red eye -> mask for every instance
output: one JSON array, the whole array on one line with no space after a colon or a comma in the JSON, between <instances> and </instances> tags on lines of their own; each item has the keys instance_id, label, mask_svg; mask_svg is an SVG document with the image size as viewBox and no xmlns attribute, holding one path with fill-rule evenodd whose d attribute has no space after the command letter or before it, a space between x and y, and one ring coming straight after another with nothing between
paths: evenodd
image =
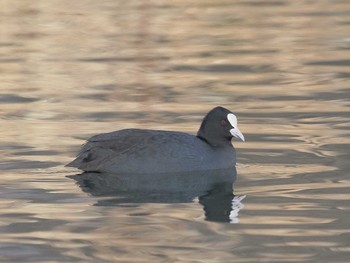
<instances>
[{"instance_id":1,"label":"red eye","mask_svg":"<svg viewBox=\"0 0 350 263\"><path fill-rule=\"evenodd\" d=\"M224 126L227 124L226 120L221 120L221 125Z\"/></svg>"}]
</instances>

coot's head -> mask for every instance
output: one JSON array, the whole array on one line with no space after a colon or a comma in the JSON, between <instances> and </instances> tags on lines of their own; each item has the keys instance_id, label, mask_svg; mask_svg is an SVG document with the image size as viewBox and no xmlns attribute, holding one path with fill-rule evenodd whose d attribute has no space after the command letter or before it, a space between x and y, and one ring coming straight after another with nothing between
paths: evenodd
<instances>
[{"instance_id":1,"label":"coot's head","mask_svg":"<svg viewBox=\"0 0 350 263\"><path fill-rule=\"evenodd\" d=\"M238 128L237 123L237 118L232 112L227 109L223 107L216 107L208 112L204 118L202 122L199 130L196 136L205 141L211 145L216 147L228 145L233 137L239 138L243 141L245 140L243 135Z\"/></svg>"}]
</instances>

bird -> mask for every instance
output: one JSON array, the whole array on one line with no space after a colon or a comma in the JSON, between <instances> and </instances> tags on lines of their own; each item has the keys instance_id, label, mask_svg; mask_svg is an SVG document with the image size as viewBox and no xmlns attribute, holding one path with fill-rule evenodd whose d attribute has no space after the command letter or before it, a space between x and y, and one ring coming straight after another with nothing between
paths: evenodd
<instances>
[{"instance_id":1,"label":"bird","mask_svg":"<svg viewBox=\"0 0 350 263\"><path fill-rule=\"evenodd\" d=\"M196 135L175 131L140 129L130 128L112 132L99 134L91 137L87 141L82 147L76 158L65 166L77 168L85 172L90 172L122 174L145 174L168 173L177 173L225 169L236 166L236 152L231 142L232 137L245 141L244 136L239 129L236 115L229 110L221 106L217 106L209 111L203 119Z\"/></svg>"}]
</instances>

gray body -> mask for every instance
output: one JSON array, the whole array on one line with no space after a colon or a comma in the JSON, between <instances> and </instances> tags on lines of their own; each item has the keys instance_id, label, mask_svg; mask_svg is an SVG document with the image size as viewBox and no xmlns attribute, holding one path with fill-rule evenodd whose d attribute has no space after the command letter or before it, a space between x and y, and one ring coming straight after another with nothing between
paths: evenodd
<instances>
[{"instance_id":1,"label":"gray body","mask_svg":"<svg viewBox=\"0 0 350 263\"><path fill-rule=\"evenodd\" d=\"M140 173L167 173L223 169L234 167L236 163L236 155L235 150L230 142L224 145L218 146L212 146L204 140L196 136L180 132L137 129L127 129L109 133L101 134L91 137L83 147L76 159L66 166L76 167L84 171L94 172L127 173L137 174Z\"/></svg>"}]
</instances>

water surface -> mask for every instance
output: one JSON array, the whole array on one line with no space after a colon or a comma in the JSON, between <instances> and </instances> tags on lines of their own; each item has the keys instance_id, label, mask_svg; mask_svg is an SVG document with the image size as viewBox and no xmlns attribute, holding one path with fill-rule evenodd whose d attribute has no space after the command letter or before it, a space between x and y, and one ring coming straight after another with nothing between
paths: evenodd
<instances>
[{"instance_id":1,"label":"water surface","mask_svg":"<svg viewBox=\"0 0 350 263\"><path fill-rule=\"evenodd\" d=\"M350 199L349 159L350 101L350 1L202 1L198 2L178 1L40 1L29 2L1 0L0 19L0 111L1 117L0 140L0 253L2 262L348 262L350 257L349 203ZM223 188L217 188L206 194L199 192L193 195L176 192L153 196L137 193L121 196L103 192L95 195L96 184L80 184L72 178L78 171L64 167L74 156L85 139L94 134L130 127L173 130L195 133L204 114L216 105L223 105L236 113L247 142L233 141L238 153L237 180L233 187L235 196L218 194Z\"/></svg>"}]
</instances>

